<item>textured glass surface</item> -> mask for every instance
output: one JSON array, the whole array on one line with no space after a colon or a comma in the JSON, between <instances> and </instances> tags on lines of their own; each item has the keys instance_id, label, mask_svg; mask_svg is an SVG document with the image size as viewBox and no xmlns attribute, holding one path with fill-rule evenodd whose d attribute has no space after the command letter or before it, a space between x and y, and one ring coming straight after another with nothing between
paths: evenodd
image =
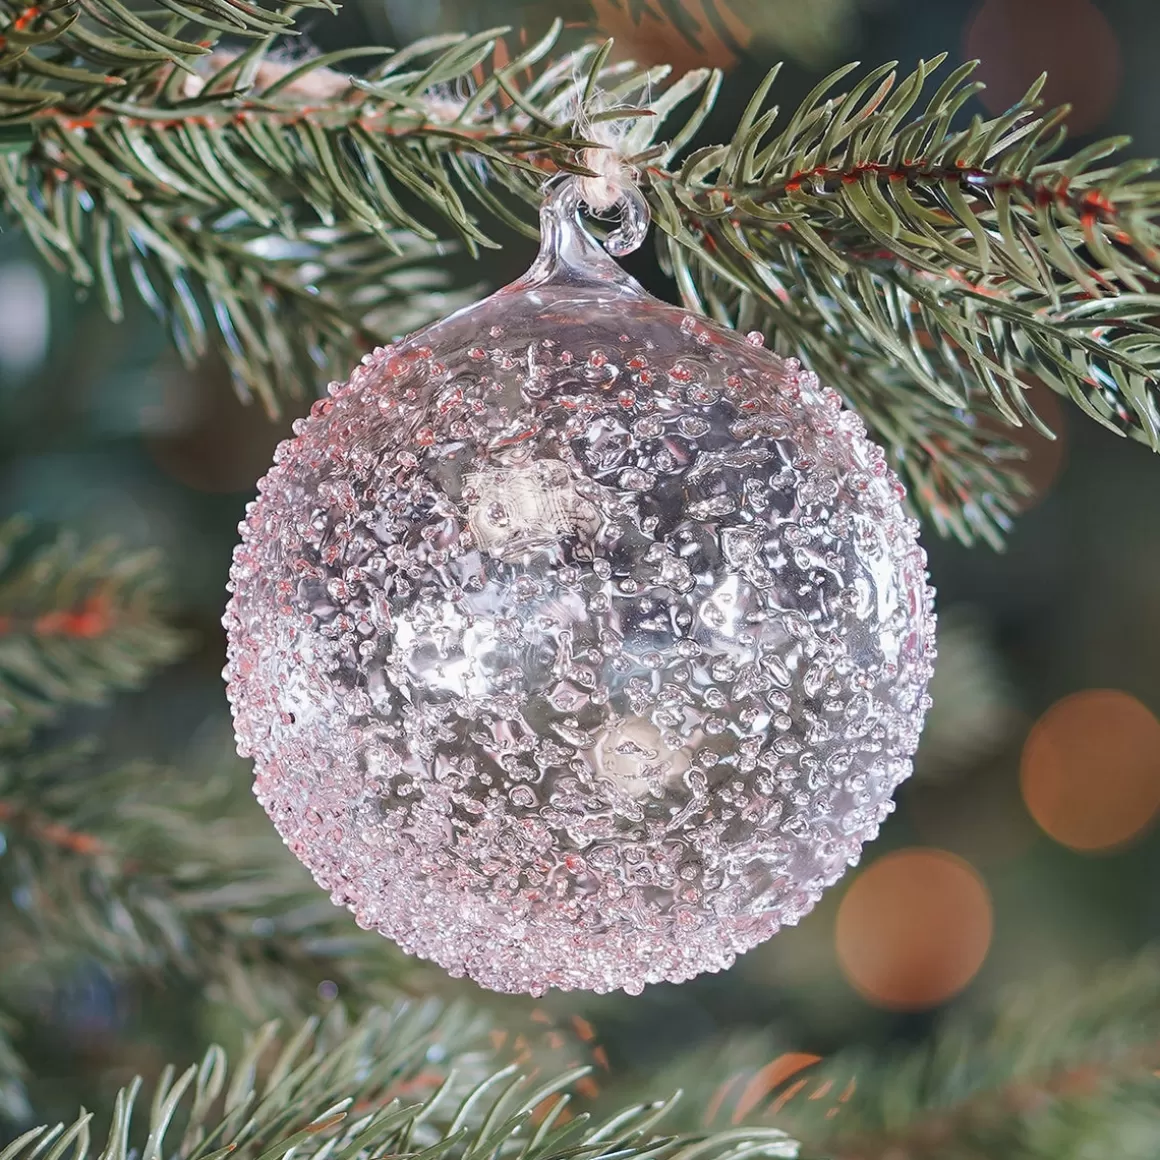
<instances>
[{"instance_id":1,"label":"textured glass surface","mask_svg":"<svg viewBox=\"0 0 1160 1160\"><path fill-rule=\"evenodd\" d=\"M391 348L376 351L295 429L248 511L232 570L227 677L241 752L256 759L256 793L286 841L338 903L409 950L497 990L628 989L717 969L806 912L876 833L919 740L933 651L933 617L916 524L902 512L902 488L855 416L799 366L648 295L598 248L563 197L545 207L542 254L521 281Z\"/></svg>"}]
</instances>

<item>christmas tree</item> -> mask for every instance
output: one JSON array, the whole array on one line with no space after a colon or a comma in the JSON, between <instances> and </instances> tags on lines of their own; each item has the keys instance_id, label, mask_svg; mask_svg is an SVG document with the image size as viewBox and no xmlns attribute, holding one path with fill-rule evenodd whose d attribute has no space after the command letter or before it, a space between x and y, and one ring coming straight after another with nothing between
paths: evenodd
<instances>
[{"instance_id":1,"label":"christmas tree","mask_svg":"<svg viewBox=\"0 0 1160 1160\"><path fill-rule=\"evenodd\" d=\"M6 475L0 541L0 1160L252 1157L825 1157L839 1159L1154 1157L1160 1139L1160 993L1148 827L1160 804L1155 519L1160 294L1160 188L1152 178L1147 55L1160 14L1104 15L1088 0L957 5L621 0L570 5L253 3L236 0L73 0L27 7L1 2L0 458ZM254 802L221 690L223 593L236 526L278 439L368 352L476 300L527 267L546 180L571 173L597 211L638 189L652 216L651 243L624 263L653 292L800 361L860 416L904 485L940 592L939 656L917 768L882 836L810 916L717 975L615 995L500 996L454 978L360 927L309 880Z\"/></svg>"}]
</instances>

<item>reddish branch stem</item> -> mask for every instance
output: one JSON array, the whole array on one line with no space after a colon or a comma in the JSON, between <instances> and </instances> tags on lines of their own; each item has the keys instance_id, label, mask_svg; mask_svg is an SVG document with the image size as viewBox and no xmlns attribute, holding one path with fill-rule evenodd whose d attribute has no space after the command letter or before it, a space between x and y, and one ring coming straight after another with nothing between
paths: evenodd
<instances>
[{"instance_id":1,"label":"reddish branch stem","mask_svg":"<svg viewBox=\"0 0 1160 1160\"><path fill-rule=\"evenodd\" d=\"M62 824L40 817L28 810L0 800L0 824L9 823L19 826L33 837L74 854L85 856L96 856L108 852L108 847L96 837L76 831Z\"/></svg>"},{"instance_id":2,"label":"reddish branch stem","mask_svg":"<svg viewBox=\"0 0 1160 1160\"><path fill-rule=\"evenodd\" d=\"M1038 179L996 173L962 162L935 166L919 158L896 165L879 162L861 162L847 167L820 165L743 192L746 198L765 204L802 190L808 184L853 184L867 175L910 184L954 180L970 191L1001 190L1019 193L1037 207L1067 207L1086 226L1098 221L1117 226L1120 211L1114 202L1095 189L1074 191L1067 176ZM211 130L261 117L292 125L317 119L333 124L356 123L365 131L402 139L443 134L452 147L458 142L487 141L494 146L502 146L503 138L490 129L465 125L448 126L427 122L406 126L393 126L386 121L390 110L366 111L364 96L350 105L332 104L298 106L281 111L259 102L239 102L225 117L213 114L191 117L166 116L134 117L97 110L76 118L55 107L39 110L32 119L54 121L67 133L94 128L103 123L117 122L136 127L172 128L191 123ZM670 184L676 181L675 172L654 165L646 170L654 182ZM721 196L728 204L736 199L738 190L721 187L706 187L704 194ZM542 158L541 150L513 150L513 156L535 161ZM1122 245L1134 243L1129 233L1119 228L1113 238ZM1160 259L1160 253L1148 249L1149 260Z\"/></svg>"},{"instance_id":3,"label":"reddish branch stem","mask_svg":"<svg viewBox=\"0 0 1160 1160\"><path fill-rule=\"evenodd\" d=\"M114 621L110 598L104 593L97 593L90 596L79 606L71 609L49 611L29 620L0 614L0 636L22 634L44 637L61 636L79 639L92 639L103 635L109 631Z\"/></svg>"},{"instance_id":4,"label":"reddish branch stem","mask_svg":"<svg viewBox=\"0 0 1160 1160\"><path fill-rule=\"evenodd\" d=\"M1036 179L995 173L979 167L960 163L936 166L921 160L913 160L897 166L876 162L863 162L846 167L820 166L795 173L768 184L743 191L743 197L760 204L774 202L812 183L822 193L830 185L851 185L868 175L912 185L955 181L970 191L1001 190L1020 193L1032 204L1042 207L1058 206L1068 208L1086 226L1098 221L1118 227L1113 239L1124 245L1134 244L1131 236L1117 226L1120 211L1115 203L1096 189L1076 191L1067 176ZM703 193L718 196L728 204L737 200L738 190L722 187L709 187ZM655 181L672 182L675 176L667 169L652 166L648 171ZM1153 261L1160 256L1156 251L1148 248L1147 253ZM955 220L948 213L947 222Z\"/></svg>"}]
</instances>

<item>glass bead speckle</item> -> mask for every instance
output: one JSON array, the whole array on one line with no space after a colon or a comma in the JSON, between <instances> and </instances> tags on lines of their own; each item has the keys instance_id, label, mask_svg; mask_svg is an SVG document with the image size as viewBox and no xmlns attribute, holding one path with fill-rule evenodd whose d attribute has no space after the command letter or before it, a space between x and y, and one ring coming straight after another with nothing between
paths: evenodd
<instances>
[{"instance_id":1,"label":"glass bead speckle","mask_svg":"<svg viewBox=\"0 0 1160 1160\"><path fill-rule=\"evenodd\" d=\"M231 572L227 677L240 751L255 758L257 796L287 843L338 903L409 951L497 990L541 993L549 987L638 991L646 984L721 969L785 924L797 923L878 831L919 740L934 649L932 601L915 522L904 513L902 488L857 416L797 364L645 293L586 233L567 185L544 204L542 251L527 275L476 305L369 357L295 426L248 510Z\"/></svg>"}]
</instances>

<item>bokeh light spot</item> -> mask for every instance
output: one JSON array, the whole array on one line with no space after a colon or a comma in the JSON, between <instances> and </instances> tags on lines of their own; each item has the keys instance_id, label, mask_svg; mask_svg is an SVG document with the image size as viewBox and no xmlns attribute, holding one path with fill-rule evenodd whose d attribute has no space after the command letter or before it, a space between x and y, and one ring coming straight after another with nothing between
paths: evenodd
<instances>
[{"instance_id":1,"label":"bokeh light spot","mask_svg":"<svg viewBox=\"0 0 1160 1160\"><path fill-rule=\"evenodd\" d=\"M966 26L965 56L981 60L976 76L988 85L980 99L992 113L999 114L1021 99L1040 73L1047 71L1048 79L1042 97L1049 108L1067 103L1073 107L1067 122L1073 132L1084 133L1096 128L1108 117L1120 87L1121 59L1117 36L1103 14L1091 0L983 0Z\"/></svg>"},{"instance_id":2,"label":"bokeh light spot","mask_svg":"<svg viewBox=\"0 0 1160 1160\"><path fill-rule=\"evenodd\" d=\"M961 991L979 971L989 949L992 932L992 908L989 893L978 872L969 863L943 850L912 848L893 852L873 863L855 879L840 904L836 926L836 948L840 965L850 984L872 1004L892 1010L921 1010L936 1006Z\"/></svg>"},{"instance_id":3,"label":"bokeh light spot","mask_svg":"<svg viewBox=\"0 0 1160 1160\"><path fill-rule=\"evenodd\" d=\"M1142 833L1160 809L1160 723L1147 707L1125 692L1109 689L1095 689L1073 694L1057 702L1035 723L1024 745L1021 764L1021 786L1026 807L1040 827L1057 842L1077 850L1095 851L1118 847Z\"/></svg>"},{"instance_id":4,"label":"bokeh light spot","mask_svg":"<svg viewBox=\"0 0 1160 1160\"><path fill-rule=\"evenodd\" d=\"M50 305L47 285L40 271L29 262L17 261L0 267L0 368L11 373L21 374L33 369L44 361L48 348L50 332Z\"/></svg>"}]
</instances>

